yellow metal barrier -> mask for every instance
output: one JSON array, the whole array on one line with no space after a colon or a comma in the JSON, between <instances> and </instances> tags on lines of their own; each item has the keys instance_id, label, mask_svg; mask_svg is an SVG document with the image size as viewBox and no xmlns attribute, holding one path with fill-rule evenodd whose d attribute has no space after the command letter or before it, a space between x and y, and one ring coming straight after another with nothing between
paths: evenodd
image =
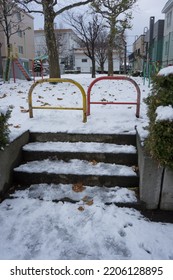
<instances>
[{"instance_id":1,"label":"yellow metal barrier","mask_svg":"<svg viewBox=\"0 0 173 280\"><path fill-rule=\"evenodd\" d=\"M35 82L31 87L28 94L29 110L29 115L31 119L33 116L33 109L48 109L65 110L83 110L83 121L84 123L87 122L87 108L86 95L84 90L82 86L77 82L71 79L52 78L51 78L47 78L49 79L42 79ZM70 107L61 107L43 106L32 106L32 93L35 87L39 84L43 83L45 82L53 83L57 83L66 82L71 83L78 87L82 95L83 105L83 107L82 108L74 107L76 108Z\"/></svg>"}]
</instances>

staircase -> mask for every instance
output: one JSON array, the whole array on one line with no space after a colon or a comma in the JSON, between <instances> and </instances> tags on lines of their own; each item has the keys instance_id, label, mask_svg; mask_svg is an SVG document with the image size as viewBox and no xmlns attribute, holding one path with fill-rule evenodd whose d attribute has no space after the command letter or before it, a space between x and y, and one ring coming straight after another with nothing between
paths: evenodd
<instances>
[{"instance_id":1,"label":"staircase","mask_svg":"<svg viewBox=\"0 0 173 280\"><path fill-rule=\"evenodd\" d=\"M31 81L31 78L28 72L23 66L21 62L20 63L19 59L14 59L14 63L18 66L19 69L22 73L26 79L26 80Z\"/></svg>"},{"instance_id":2,"label":"staircase","mask_svg":"<svg viewBox=\"0 0 173 280\"><path fill-rule=\"evenodd\" d=\"M63 187L67 190L57 201L70 201L75 202L70 193L73 187L81 188L81 193L84 189L87 196L87 189L91 197L91 188L96 188L98 192L111 192L115 187L119 190L123 188L131 189L138 194L139 178L137 172L137 165L136 136L125 134L121 135L107 134L84 134L50 133L30 133L30 142L23 147L23 161L21 165L14 169L14 179L15 185L24 188L31 186L38 190L41 184L43 189L51 186L62 192ZM105 204L115 202L119 205L131 206L139 209L139 203L137 198L131 202L124 200L123 203L110 198L108 201L104 200ZM79 201L79 197L75 201ZM57 200L55 198L51 200Z\"/></svg>"}]
</instances>

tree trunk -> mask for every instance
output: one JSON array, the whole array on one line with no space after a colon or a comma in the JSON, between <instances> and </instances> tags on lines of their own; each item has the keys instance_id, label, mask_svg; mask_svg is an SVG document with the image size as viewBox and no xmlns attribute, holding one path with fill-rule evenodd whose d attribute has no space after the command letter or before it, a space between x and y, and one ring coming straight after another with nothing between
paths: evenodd
<instances>
[{"instance_id":1,"label":"tree trunk","mask_svg":"<svg viewBox=\"0 0 173 280\"><path fill-rule=\"evenodd\" d=\"M49 74L50 78L60 78L60 74L59 57L58 49L56 41L55 33L54 32L54 23L55 13L52 6L50 5L49 7L49 1L41 1L43 2L44 18L44 26L46 41L47 48L48 50L49 68L50 73Z\"/></svg>"},{"instance_id":2,"label":"tree trunk","mask_svg":"<svg viewBox=\"0 0 173 280\"><path fill-rule=\"evenodd\" d=\"M113 57L114 41L115 36L114 33L114 28L112 28L110 32L108 44L109 44L108 49L108 76L113 76Z\"/></svg>"},{"instance_id":3,"label":"tree trunk","mask_svg":"<svg viewBox=\"0 0 173 280\"><path fill-rule=\"evenodd\" d=\"M95 60L94 54L93 52L92 61L92 78L95 78L96 77L96 73Z\"/></svg>"},{"instance_id":4,"label":"tree trunk","mask_svg":"<svg viewBox=\"0 0 173 280\"><path fill-rule=\"evenodd\" d=\"M111 48L109 48L108 51L108 76L113 76L113 52Z\"/></svg>"},{"instance_id":5,"label":"tree trunk","mask_svg":"<svg viewBox=\"0 0 173 280\"><path fill-rule=\"evenodd\" d=\"M104 74L104 62L101 62L100 65L101 70L101 74Z\"/></svg>"},{"instance_id":6,"label":"tree trunk","mask_svg":"<svg viewBox=\"0 0 173 280\"><path fill-rule=\"evenodd\" d=\"M109 44L108 49L108 76L113 76L114 71L113 58L113 53L115 40L116 32L116 19L114 16L111 20L110 29L110 31L108 43Z\"/></svg>"}]
</instances>

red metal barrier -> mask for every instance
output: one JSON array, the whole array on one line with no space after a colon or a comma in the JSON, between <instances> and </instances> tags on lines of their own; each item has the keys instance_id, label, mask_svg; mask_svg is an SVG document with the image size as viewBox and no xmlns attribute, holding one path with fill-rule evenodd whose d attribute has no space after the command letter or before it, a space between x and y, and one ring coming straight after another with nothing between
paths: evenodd
<instances>
[{"instance_id":1,"label":"red metal barrier","mask_svg":"<svg viewBox=\"0 0 173 280\"><path fill-rule=\"evenodd\" d=\"M103 77L96 78L89 86L87 93L87 105L88 103L87 110L87 115L90 115L90 104L101 104L105 105L110 104L127 105L136 105L136 117L139 118L140 110L140 102L141 94L140 89L137 83L132 79L128 77L124 76L101 76ZM101 80L125 80L130 82L135 86L137 93L137 98L136 102L91 102L91 96L90 98L91 92L91 88L92 90L93 85L99 81Z\"/></svg>"}]
</instances>

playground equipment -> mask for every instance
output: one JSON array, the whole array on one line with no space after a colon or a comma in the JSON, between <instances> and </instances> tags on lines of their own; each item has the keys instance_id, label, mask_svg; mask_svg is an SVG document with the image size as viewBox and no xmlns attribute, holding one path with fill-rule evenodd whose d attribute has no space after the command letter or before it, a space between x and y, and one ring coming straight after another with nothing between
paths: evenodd
<instances>
[{"instance_id":1,"label":"playground equipment","mask_svg":"<svg viewBox=\"0 0 173 280\"><path fill-rule=\"evenodd\" d=\"M43 61L48 60L48 55L42 55L44 56L39 56L34 58L32 66L32 71L34 79L34 83L35 81L35 77L39 75L43 80Z\"/></svg>"},{"instance_id":2,"label":"playground equipment","mask_svg":"<svg viewBox=\"0 0 173 280\"><path fill-rule=\"evenodd\" d=\"M31 78L29 73L25 67L24 68L22 60L18 57L18 55L17 48L16 50L13 45L9 48L8 49L8 56L6 60L5 69L3 75L4 82L9 81L10 77L11 69L13 77L15 83L16 79L16 71L15 67L16 65L18 69L22 74L28 81L31 81Z\"/></svg>"},{"instance_id":3,"label":"playground equipment","mask_svg":"<svg viewBox=\"0 0 173 280\"><path fill-rule=\"evenodd\" d=\"M29 81L31 81L31 78L28 72L22 64L21 60L17 58L12 57L8 57L10 58L7 58L5 67L4 76L4 81L9 81L10 77L11 68L12 68L14 83L16 79L15 70L15 66L16 64L18 68L25 78Z\"/></svg>"},{"instance_id":4,"label":"playground equipment","mask_svg":"<svg viewBox=\"0 0 173 280\"><path fill-rule=\"evenodd\" d=\"M110 76L112 77L107 76L103 76L103 77L96 78L90 85L87 92L87 100L88 104L87 109L87 115L90 115L90 104L101 104L105 105L109 104L124 105L136 105L136 117L139 118L140 110L140 100L141 94L140 89L137 83L132 79L128 77L124 76ZM109 102L105 101L99 102L91 102L91 90L94 85L95 84L99 81L101 81L102 80L125 80L130 82L134 85L137 92L137 98L136 102Z\"/></svg>"},{"instance_id":5,"label":"playground equipment","mask_svg":"<svg viewBox=\"0 0 173 280\"><path fill-rule=\"evenodd\" d=\"M34 79L34 83L35 81L35 77L39 75L40 76L41 76L43 80L43 69L42 62L41 60L37 60L35 59L32 64L32 71Z\"/></svg>"},{"instance_id":6,"label":"playground equipment","mask_svg":"<svg viewBox=\"0 0 173 280\"><path fill-rule=\"evenodd\" d=\"M84 90L82 86L77 82L71 79L52 78L48 78L50 79L42 79L37 81L31 86L28 94L29 110L29 115L31 119L33 116L33 109L46 109L63 110L83 110L83 121L84 123L87 122L87 108L86 95ZM32 103L32 93L34 89L38 84L45 83L45 82L54 83L62 83L62 82L74 84L80 91L82 95L83 107L61 107L43 106L33 106Z\"/></svg>"},{"instance_id":7,"label":"playground equipment","mask_svg":"<svg viewBox=\"0 0 173 280\"><path fill-rule=\"evenodd\" d=\"M38 74L43 80L43 60L48 59L48 56L42 56L34 58L32 65L32 71L34 79L34 83L35 81L35 77L37 76L38 78Z\"/></svg>"}]
</instances>

